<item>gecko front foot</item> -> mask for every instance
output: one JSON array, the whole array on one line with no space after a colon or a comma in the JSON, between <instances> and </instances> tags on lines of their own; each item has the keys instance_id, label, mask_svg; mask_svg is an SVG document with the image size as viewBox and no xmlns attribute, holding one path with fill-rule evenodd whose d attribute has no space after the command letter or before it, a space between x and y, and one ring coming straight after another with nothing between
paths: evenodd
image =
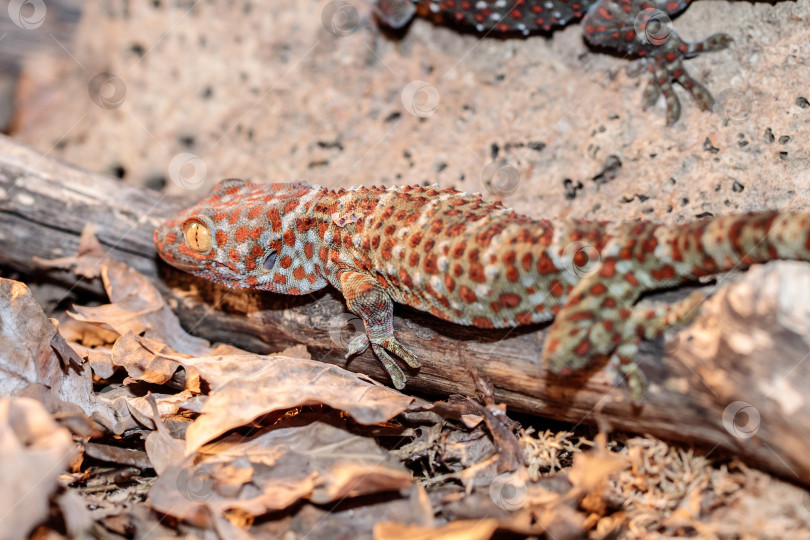
<instances>
[{"instance_id":1,"label":"gecko front foot","mask_svg":"<svg viewBox=\"0 0 810 540\"><path fill-rule=\"evenodd\" d=\"M341 287L349 309L363 320L366 332L350 341L346 357L363 352L370 346L390 376L394 385L398 389L404 388L406 380L405 374L388 353L393 353L413 368L421 367L415 355L405 347L393 335L393 301L376 279L367 274L353 271L343 271L339 276Z\"/></svg>"},{"instance_id":2,"label":"gecko front foot","mask_svg":"<svg viewBox=\"0 0 810 540\"><path fill-rule=\"evenodd\" d=\"M584 32L587 40L594 45L640 58L650 72L650 81L645 91L645 108L653 106L663 94L667 107L666 119L668 126L673 124L680 118L681 106L673 88L673 81L677 81L692 95L703 110L712 110L714 100L709 90L689 75L682 61L703 53L719 51L728 48L733 41L729 34L718 33L696 42L685 42L672 27L670 17L685 9L690 0L599 0L588 12L583 21Z\"/></svg>"},{"instance_id":3,"label":"gecko front foot","mask_svg":"<svg viewBox=\"0 0 810 540\"><path fill-rule=\"evenodd\" d=\"M407 363L409 367L416 369L420 367L420 365L415 354L410 351L400 343L393 336L385 338L376 339L372 341L364 333L351 340L348 346L348 351L345 358L364 352L370 345L375 354L381 362L383 366L390 376L395 388L400 389L404 388L407 378L402 370L393 359L388 352L389 351L393 353Z\"/></svg>"},{"instance_id":4,"label":"gecko front foot","mask_svg":"<svg viewBox=\"0 0 810 540\"><path fill-rule=\"evenodd\" d=\"M654 105L662 94L666 104L666 119L667 125L672 125L680 118L681 108L680 102L673 88L673 81L676 81L691 94L702 110L712 110L714 105L714 99L710 91L702 84L689 74L683 64L683 60L704 52L718 51L726 48L734 41L730 35L721 33L713 35L703 41L691 43L683 42L678 38L670 38L676 46L660 51L655 51L656 55L646 59L650 75L650 79L644 95L645 101L644 108L646 109Z\"/></svg>"}]
</instances>

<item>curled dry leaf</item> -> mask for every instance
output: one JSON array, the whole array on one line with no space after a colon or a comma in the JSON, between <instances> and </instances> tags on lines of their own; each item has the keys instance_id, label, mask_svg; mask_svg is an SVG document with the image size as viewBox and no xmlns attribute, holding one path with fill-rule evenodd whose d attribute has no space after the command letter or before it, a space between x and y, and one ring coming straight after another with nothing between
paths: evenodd
<instances>
[{"instance_id":1,"label":"curled dry leaf","mask_svg":"<svg viewBox=\"0 0 810 540\"><path fill-rule=\"evenodd\" d=\"M499 527L498 519L480 519L478 520L458 520L439 527L425 527L389 522L378 523L374 528L374 540L454 540L458 539L473 540L489 540Z\"/></svg>"},{"instance_id":2,"label":"curled dry leaf","mask_svg":"<svg viewBox=\"0 0 810 540\"><path fill-rule=\"evenodd\" d=\"M96 324L123 335L130 332L159 340L169 345L172 349L188 354L207 354L211 351L209 341L188 334L181 326L178 319L165 303L158 290L141 274L127 265L107 258L101 265L101 275L111 303L96 307L74 306L74 313L69 313L72 317L80 321Z\"/></svg>"},{"instance_id":3,"label":"curled dry leaf","mask_svg":"<svg viewBox=\"0 0 810 540\"><path fill-rule=\"evenodd\" d=\"M201 378L211 386L212 392L202 408L202 415L187 430L187 454L229 430L249 423L259 417L272 412L308 405L324 404L347 413L358 423L370 425L386 421L413 406L416 399L367 380L339 367L314 361L283 357L251 356L212 357L180 360L185 367L197 369Z\"/></svg>"},{"instance_id":4,"label":"curled dry leaf","mask_svg":"<svg viewBox=\"0 0 810 540\"><path fill-rule=\"evenodd\" d=\"M23 393L40 401L53 411L92 415L98 411L92 392L92 380L90 371L81 359L63 339L53 321L48 318L25 285L16 281L0 278L0 395L10 395Z\"/></svg>"},{"instance_id":5,"label":"curled dry leaf","mask_svg":"<svg viewBox=\"0 0 810 540\"><path fill-rule=\"evenodd\" d=\"M209 341L189 335L181 326L178 319L165 303L159 291L138 271L107 256L94 234L94 227L88 224L83 231L76 256L50 260L36 259L39 265L45 267L73 268L77 274L90 278L101 276L111 304L95 307L74 306L75 313L70 315L77 320L94 324L123 335L130 331L163 341L175 350L190 354L210 354Z\"/></svg>"},{"instance_id":6,"label":"curled dry leaf","mask_svg":"<svg viewBox=\"0 0 810 540\"><path fill-rule=\"evenodd\" d=\"M203 381L211 393L201 406L195 402L189 406L203 414L187 430L187 453L191 453L202 445L232 429L245 425L263 415L300 406L322 404L347 412L357 422L368 425L384 422L413 407L416 399L373 382L339 367L315 361L281 356L246 355L223 355L194 358L162 352L168 350L162 343L128 334L118 340L114 348L113 364L126 368L131 379L160 384L172 379L181 367L185 374L185 389L193 393L200 393Z\"/></svg>"},{"instance_id":7,"label":"curled dry leaf","mask_svg":"<svg viewBox=\"0 0 810 540\"><path fill-rule=\"evenodd\" d=\"M0 398L0 482L0 540L14 540L27 538L32 529L47 518L49 498L57 486L57 478L67 467L72 458L77 452L69 431L57 425L49 414L39 402L28 398Z\"/></svg>"},{"instance_id":8,"label":"curled dry leaf","mask_svg":"<svg viewBox=\"0 0 810 540\"><path fill-rule=\"evenodd\" d=\"M153 507L162 512L198 524L204 523L210 516L236 510L255 516L289 507L301 499L323 504L349 497L407 489L412 483L411 474L393 457L372 439L353 434L323 421L313 421L302 426L300 416L287 422L290 426L267 428L249 437L239 434L231 434L216 442L202 447L194 459L170 465L153 485L150 496Z\"/></svg>"}]
</instances>

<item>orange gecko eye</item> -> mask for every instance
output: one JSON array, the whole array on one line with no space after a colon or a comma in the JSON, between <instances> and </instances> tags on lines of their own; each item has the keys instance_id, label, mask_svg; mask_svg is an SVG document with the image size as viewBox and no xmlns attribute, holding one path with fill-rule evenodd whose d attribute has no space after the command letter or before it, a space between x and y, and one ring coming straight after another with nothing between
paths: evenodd
<instances>
[{"instance_id":1,"label":"orange gecko eye","mask_svg":"<svg viewBox=\"0 0 810 540\"><path fill-rule=\"evenodd\" d=\"M194 251L202 254L209 252L212 248L212 237L209 228L201 222L196 220L190 220L183 226L185 241L189 248Z\"/></svg>"}]
</instances>

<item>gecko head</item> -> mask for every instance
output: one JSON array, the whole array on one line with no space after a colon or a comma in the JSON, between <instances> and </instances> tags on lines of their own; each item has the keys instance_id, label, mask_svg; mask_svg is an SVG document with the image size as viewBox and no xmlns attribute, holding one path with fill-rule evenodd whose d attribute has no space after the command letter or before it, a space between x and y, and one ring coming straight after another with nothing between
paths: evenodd
<instances>
[{"instance_id":1,"label":"gecko head","mask_svg":"<svg viewBox=\"0 0 810 540\"><path fill-rule=\"evenodd\" d=\"M288 294L305 294L323 287L327 284L318 269L317 249L320 245L317 236L317 222L305 211L309 200L318 190L304 182L267 184L258 184L236 179L229 179L221 182L208 197L157 228L154 234L154 241L160 257L173 266L190 273L233 288L254 288Z\"/></svg>"}]
</instances>

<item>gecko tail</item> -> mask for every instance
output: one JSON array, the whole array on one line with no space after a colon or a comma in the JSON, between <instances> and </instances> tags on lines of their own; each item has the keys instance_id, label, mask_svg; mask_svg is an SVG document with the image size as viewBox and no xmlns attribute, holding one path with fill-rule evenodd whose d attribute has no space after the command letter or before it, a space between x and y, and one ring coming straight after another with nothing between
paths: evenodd
<instances>
[{"instance_id":1,"label":"gecko tail","mask_svg":"<svg viewBox=\"0 0 810 540\"><path fill-rule=\"evenodd\" d=\"M672 260L686 262L682 266L682 277L692 279L728 271L745 269L756 263L763 263L777 259L810 261L810 213L782 213L775 211L767 211L726 216L696 221L672 236L670 243Z\"/></svg>"}]
</instances>

